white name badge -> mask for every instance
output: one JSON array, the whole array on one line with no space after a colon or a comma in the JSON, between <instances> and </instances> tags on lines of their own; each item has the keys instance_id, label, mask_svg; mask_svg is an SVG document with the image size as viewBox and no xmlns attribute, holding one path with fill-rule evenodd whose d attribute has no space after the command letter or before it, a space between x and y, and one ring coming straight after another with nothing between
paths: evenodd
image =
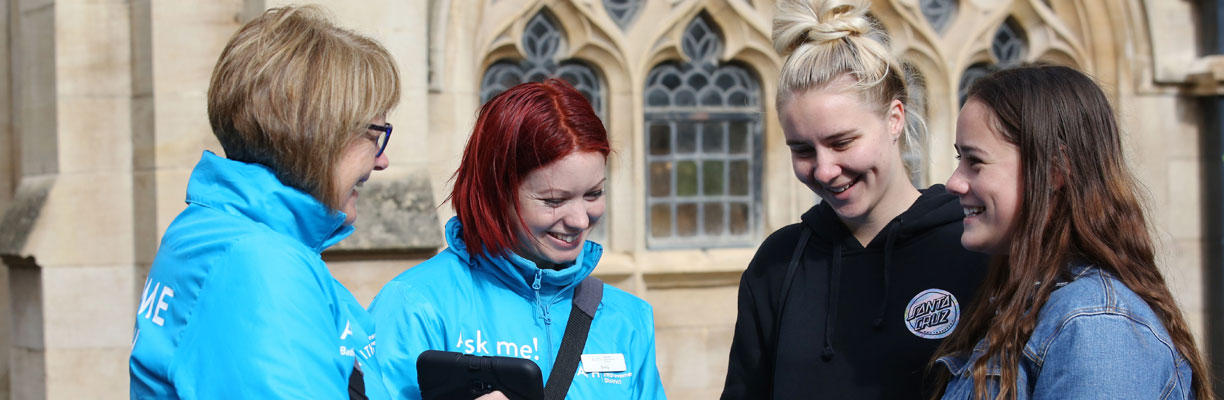
<instances>
[{"instance_id":1,"label":"white name badge","mask_svg":"<svg viewBox=\"0 0 1224 400\"><path fill-rule=\"evenodd\" d=\"M582 370L586 372L622 372L627 370L623 354L585 354L581 355L582 366Z\"/></svg>"}]
</instances>

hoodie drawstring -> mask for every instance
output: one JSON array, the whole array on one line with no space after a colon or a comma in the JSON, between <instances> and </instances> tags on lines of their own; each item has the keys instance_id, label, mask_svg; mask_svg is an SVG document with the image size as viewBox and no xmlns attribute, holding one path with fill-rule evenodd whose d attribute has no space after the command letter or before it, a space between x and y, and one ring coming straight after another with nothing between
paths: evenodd
<instances>
[{"instance_id":1,"label":"hoodie drawstring","mask_svg":"<svg viewBox=\"0 0 1224 400\"><path fill-rule=\"evenodd\" d=\"M842 243L838 240L833 249L833 263L830 273L828 299L828 310L826 314L825 329L825 347L821 355L822 359L827 362L831 360L835 353L832 344L832 339L834 331L834 325L837 318L839 292L840 288L840 281L842 254Z\"/></svg>"},{"instance_id":2,"label":"hoodie drawstring","mask_svg":"<svg viewBox=\"0 0 1224 400\"><path fill-rule=\"evenodd\" d=\"M890 284L890 271L892 267L892 254L896 237L904 220L898 219L896 223L891 225L887 233L884 252L883 281L883 295L878 310L877 317L873 323L873 328L877 330L882 328L889 296Z\"/></svg>"}]
</instances>

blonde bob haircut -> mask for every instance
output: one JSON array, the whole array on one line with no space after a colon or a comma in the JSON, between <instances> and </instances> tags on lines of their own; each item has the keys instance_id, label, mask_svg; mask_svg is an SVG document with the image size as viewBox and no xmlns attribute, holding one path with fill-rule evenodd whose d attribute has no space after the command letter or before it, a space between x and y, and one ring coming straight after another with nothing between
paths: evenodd
<instances>
[{"instance_id":1,"label":"blonde bob haircut","mask_svg":"<svg viewBox=\"0 0 1224 400\"><path fill-rule=\"evenodd\" d=\"M324 10L314 6L272 8L241 28L226 45L212 73L208 96L208 113L211 127L229 159L268 166L281 182L311 195L333 210L338 209L340 199L335 198L333 177L343 149L367 133L368 124L391 110L398 102L400 95L399 76L395 62L385 48L372 39L333 25Z\"/></svg>"},{"instance_id":2,"label":"blonde bob haircut","mask_svg":"<svg viewBox=\"0 0 1224 400\"><path fill-rule=\"evenodd\" d=\"M865 0L782 0L777 3L773 24L772 38L775 49L785 60L780 75L776 102L779 109L794 96L811 90L824 89L844 75L850 75L855 83L847 90L856 91L864 103L877 109L881 116L886 114L893 100L900 101L904 108L906 125L900 140L900 153L912 155L912 159L903 157L907 170L912 176L917 173L922 161L922 141L925 137L926 124L910 98L910 79L917 76L908 72L891 53L889 37L868 14L870 3Z\"/></svg>"}]
</instances>

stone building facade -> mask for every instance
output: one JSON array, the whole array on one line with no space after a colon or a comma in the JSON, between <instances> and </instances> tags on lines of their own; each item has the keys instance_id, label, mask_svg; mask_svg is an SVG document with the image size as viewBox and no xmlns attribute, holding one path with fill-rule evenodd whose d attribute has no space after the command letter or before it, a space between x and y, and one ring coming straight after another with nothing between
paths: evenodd
<instances>
[{"instance_id":1,"label":"stone building facade","mask_svg":"<svg viewBox=\"0 0 1224 400\"><path fill-rule=\"evenodd\" d=\"M773 103L780 60L770 45L771 0L320 0L339 24L378 38L399 61L404 87L401 105L387 118L398 127L388 147L392 167L372 177L361 198L358 234L324 255L333 271L367 305L384 282L440 250L442 224L451 214L448 204L439 207L481 101L518 81L556 75L572 80L592 100L611 134L614 152L609 165L609 211L596 237L607 249L596 275L651 302L655 310L659 369L672 399L715 399L721 388L733 326L738 279L765 234L795 221L816 198L793 178ZM248 19L284 2L269 0L182 2L140 0L0 0L0 249L0 361L0 399L126 398L128 357L136 304L163 230L182 208L187 177L204 149L222 153L205 119L205 96L211 68L227 39ZM1166 0L875 0L871 11L893 38L895 51L924 78L923 100L931 131L918 184L942 183L953 170L953 127L965 83L996 66L1033 60L1072 65L1097 77L1120 113L1132 166L1147 188L1163 271L1204 348L1221 349L1218 290L1221 262L1210 249L1217 205L1207 200L1220 183L1207 182L1220 159L1207 157L1213 131L1201 103L1223 93L1224 61L1202 50L1200 8L1214 1Z\"/></svg>"}]
</instances>

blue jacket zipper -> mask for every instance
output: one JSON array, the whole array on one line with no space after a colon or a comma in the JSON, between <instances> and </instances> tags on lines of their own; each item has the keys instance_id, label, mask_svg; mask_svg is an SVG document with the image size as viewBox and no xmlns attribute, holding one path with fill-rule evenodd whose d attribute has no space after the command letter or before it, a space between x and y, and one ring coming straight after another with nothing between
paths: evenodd
<instances>
[{"instance_id":1,"label":"blue jacket zipper","mask_svg":"<svg viewBox=\"0 0 1224 400\"><path fill-rule=\"evenodd\" d=\"M548 370L551 371L554 360L547 355L552 354L551 335L551 319L549 315L549 306L541 301L540 293L542 274L542 270L536 270L534 280L532 287L534 291L536 304L539 309L541 318L545 325L545 347L548 351L544 353L546 356L541 360L546 362L548 366Z\"/></svg>"}]
</instances>

